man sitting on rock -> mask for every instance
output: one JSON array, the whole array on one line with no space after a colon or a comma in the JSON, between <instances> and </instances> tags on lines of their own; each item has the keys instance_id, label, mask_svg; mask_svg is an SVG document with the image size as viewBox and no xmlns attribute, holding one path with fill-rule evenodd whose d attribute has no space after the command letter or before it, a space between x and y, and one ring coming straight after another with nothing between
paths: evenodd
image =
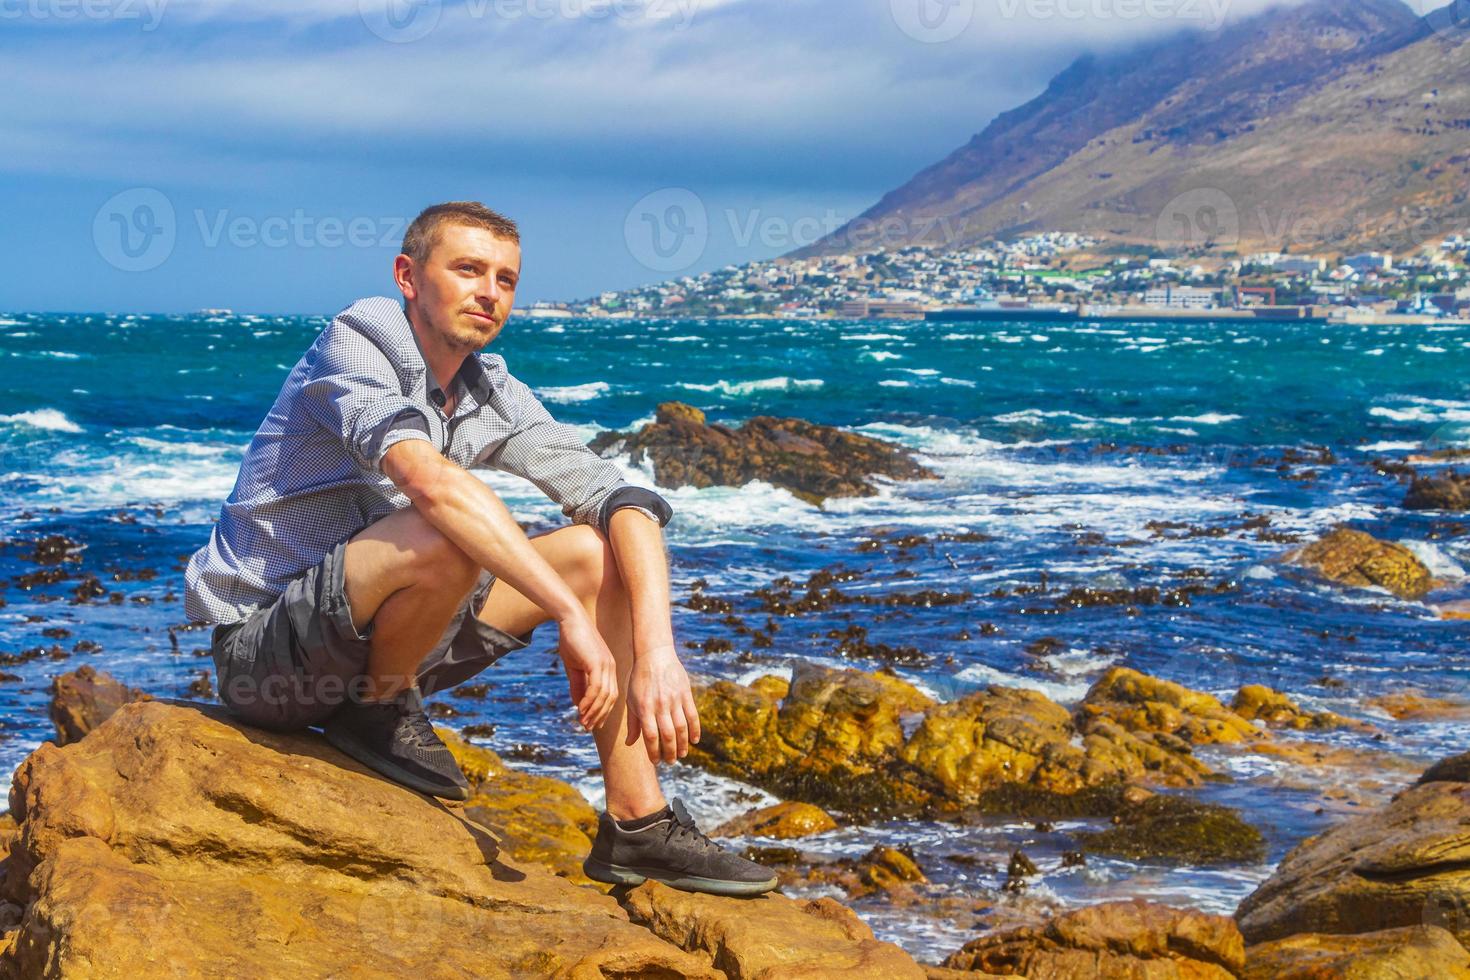
<instances>
[{"instance_id":1,"label":"man sitting on rock","mask_svg":"<svg viewBox=\"0 0 1470 980\"><path fill-rule=\"evenodd\" d=\"M188 562L186 608L192 619L216 623L211 642L221 699L243 722L280 731L320 725L333 746L389 778L427 794L463 801L469 784L426 718L422 698L463 682L508 653L526 646L535 627L552 619L581 726L594 734L606 784L606 805L585 872L599 882L636 884L648 877L691 890L740 895L767 892L777 884L768 870L719 849L698 831L681 803L665 804L654 764L684 756L700 731L690 683L673 645L667 563L661 529L673 512L660 495L625 483L616 467L589 450L570 427L558 424L498 355L478 353L498 336L511 312L522 261L515 223L475 202L455 202L427 208L408 229L393 272L404 300L362 299L339 314L298 361L250 445L209 541ZM467 470L489 466L525 477L560 505L574 524L529 540L496 494Z\"/></svg>"}]
</instances>

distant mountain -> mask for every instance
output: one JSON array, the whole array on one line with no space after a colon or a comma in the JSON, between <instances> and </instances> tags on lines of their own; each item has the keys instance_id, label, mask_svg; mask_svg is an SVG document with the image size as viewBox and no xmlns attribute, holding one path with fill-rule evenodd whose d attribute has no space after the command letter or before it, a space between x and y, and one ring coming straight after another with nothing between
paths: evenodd
<instances>
[{"instance_id":1,"label":"distant mountain","mask_svg":"<svg viewBox=\"0 0 1470 980\"><path fill-rule=\"evenodd\" d=\"M1227 253L1286 248L1295 252L1383 246L1398 252L1470 224L1470 31L1457 6L1422 20L1398 0L1315 0L1299 6L1273 9L1216 31L1185 33L1123 52L1079 58L1052 80L1043 95L995 119L966 145L887 195L861 217L798 255L864 251L876 244L963 244L1048 230L1076 231L1165 251Z\"/></svg>"}]
</instances>

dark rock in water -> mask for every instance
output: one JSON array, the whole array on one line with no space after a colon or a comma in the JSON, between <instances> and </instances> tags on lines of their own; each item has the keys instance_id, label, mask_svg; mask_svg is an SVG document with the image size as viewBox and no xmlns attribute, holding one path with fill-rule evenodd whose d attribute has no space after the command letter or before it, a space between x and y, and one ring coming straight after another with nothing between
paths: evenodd
<instances>
[{"instance_id":1,"label":"dark rock in water","mask_svg":"<svg viewBox=\"0 0 1470 980\"><path fill-rule=\"evenodd\" d=\"M1338 528L1317 541L1286 554L1283 560L1312 570L1338 584L1357 587L1382 587L1401 599L1416 600L1421 598L1437 584L1426 566L1407 548L1398 544L1379 540L1364 532L1345 528Z\"/></svg>"},{"instance_id":2,"label":"dark rock in water","mask_svg":"<svg viewBox=\"0 0 1470 980\"><path fill-rule=\"evenodd\" d=\"M52 697L49 713L57 732L55 743L59 746L77 741L102 723L124 704L142 700L150 700L150 696L140 690L125 686L107 674L99 672L90 666L84 666L75 671L62 674L53 679L51 690Z\"/></svg>"},{"instance_id":3,"label":"dark rock in water","mask_svg":"<svg viewBox=\"0 0 1470 980\"><path fill-rule=\"evenodd\" d=\"M79 556L74 553L81 548L81 544L61 534L53 534L41 538L35 541L31 552L27 557L34 563L46 565L79 560Z\"/></svg>"},{"instance_id":4,"label":"dark rock in water","mask_svg":"<svg viewBox=\"0 0 1470 980\"><path fill-rule=\"evenodd\" d=\"M205 700L214 699L215 693L208 670L201 670L189 683L185 689L186 693L189 697Z\"/></svg>"},{"instance_id":5,"label":"dark rock in water","mask_svg":"<svg viewBox=\"0 0 1470 980\"><path fill-rule=\"evenodd\" d=\"M1421 784L1433 782L1447 782L1470 783L1470 751L1438 761L1427 769L1417 782Z\"/></svg>"},{"instance_id":6,"label":"dark rock in water","mask_svg":"<svg viewBox=\"0 0 1470 980\"><path fill-rule=\"evenodd\" d=\"M1009 976L1024 976L1057 980L1095 980L1099 978L1135 978L1139 980L1232 980L1246 963L1242 936L1230 917L1178 909L1138 900L1100 904L1064 913L1042 926L1021 928L976 938L943 961L946 968Z\"/></svg>"},{"instance_id":7,"label":"dark rock in water","mask_svg":"<svg viewBox=\"0 0 1470 980\"><path fill-rule=\"evenodd\" d=\"M911 451L888 442L801 420L762 416L751 419L736 430L723 425L707 423L702 411L676 401L659 404L655 422L636 433L601 433L591 445L599 453L621 444L636 465L651 460L657 485L664 487L740 486L757 479L785 488L804 500L819 505L828 497L871 496L877 492L870 478L878 475L897 480L934 479L936 474L914 461Z\"/></svg>"},{"instance_id":8,"label":"dark rock in water","mask_svg":"<svg viewBox=\"0 0 1470 980\"><path fill-rule=\"evenodd\" d=\"M1028 887L1027 879L1040 873L1039 869L1031 859L1021 850L1017 850L1012 853L1007 869L1007 879L1003 886L1004 891L1016 893L1023 891Z\"/></svg>"},{"instance_id":9,"label":"dark rock in water","mask_svg":"<svg viewBox=\"0 0 1470 980\"><path fill-rule=\"evenodd\" d=\"M1160 794L1125 808L1114 817L1114 826L1101 832L1084 832L1077 834L1078 841L1090 852L1111 854L1135 860L1179 861L1199 865L1255 862L1265 859L1266 842L1259 831L1247 824L1231 808Z\"/></svg>"},{"instance_id":10,"label":"dark rock in water","mask_svg":"<svg viewBox=\"0 0 1470 980\"><path fill-rule=\"evenodd\" d=\"M1439 475L1428 477L1416 477L1412 482L1403 503L1404 508L1415 510L1432 510L1461 511L1470 510L1470 474L1462 474L1455 471L1450 471Z\"/></svg>"}]
</instances>

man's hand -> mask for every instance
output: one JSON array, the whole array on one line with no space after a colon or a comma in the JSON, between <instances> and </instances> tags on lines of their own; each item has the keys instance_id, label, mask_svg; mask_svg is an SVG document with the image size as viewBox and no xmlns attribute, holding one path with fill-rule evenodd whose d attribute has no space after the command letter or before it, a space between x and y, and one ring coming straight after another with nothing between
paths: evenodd
<instances>
[{"instance_id":1,"label":"man's hand","mask_svg":"<svg viewBox=\"0 0 1470 980\"><path fill-rule=\"evenodd\" d=\"M578 710L580 723L589 732L601 727L617 700L617 673L615 660L605 641L585 615L575 615L559 622L559 652L568 676L571 698Z\"/></svg>"},{"instance_id":2,"label":"man's hand","mask_svg":"<svg viewBox=\"0 0 1470 980\"><path fill-rule=\"evenodd\" d=\"M627 744L632 746L641 736L651 761L672 762L687 755L689 744L700 740L700 725L687 674L673 646L663 646L638 655L632 670L627 698L628 724Z\"/></svg>"}]
</instances>

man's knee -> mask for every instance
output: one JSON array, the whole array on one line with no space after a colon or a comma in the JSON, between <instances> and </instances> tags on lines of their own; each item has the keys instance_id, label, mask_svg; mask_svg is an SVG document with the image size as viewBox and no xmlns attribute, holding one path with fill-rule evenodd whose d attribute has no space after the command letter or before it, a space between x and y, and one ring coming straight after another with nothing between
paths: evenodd
<instances>
[{"instance_id":1,"label":"man's knee","mask_svg":"<svg viewBox=\"0 0 1470 980\"><path fill-rule=\"evenodd\" d=\"M610 545L604 536L589 525L578 525L563 532L568 536L562 573L571 588L583 599L591 599L609 587L616 588L621 587L616 561Z\"/></svg>"},{"instance_id":2,"label":"man's knee","mask_svg":"<svg viewBox=\"0 0 1470 980\"><path fill-rule=\"evenodd\" d=\"M405 554L416 584L431 584L437 588L467 591L475 583L480 570L478 565L457 545L428 521L413 507L401 512L401 526L394 529L393 538Z\"/></svg>"}]
</instances>

